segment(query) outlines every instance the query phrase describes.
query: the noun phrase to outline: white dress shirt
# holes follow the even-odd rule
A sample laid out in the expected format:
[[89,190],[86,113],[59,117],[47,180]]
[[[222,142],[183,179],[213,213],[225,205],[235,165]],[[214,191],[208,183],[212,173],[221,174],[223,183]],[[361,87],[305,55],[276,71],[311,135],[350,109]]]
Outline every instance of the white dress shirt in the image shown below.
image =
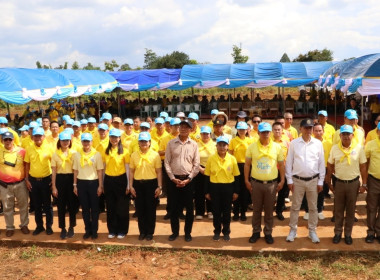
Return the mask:
[[322,142],[312,137],[309,142],[305,142],[303,138],[299,137],[291,142],[289,148],[285,168],[285,174],[288,184],[293,184],[293,176],[296,175],[302,177],[312,177],[319,173],[318,185],[322,185],[325,177],[325,171],[324,154]]

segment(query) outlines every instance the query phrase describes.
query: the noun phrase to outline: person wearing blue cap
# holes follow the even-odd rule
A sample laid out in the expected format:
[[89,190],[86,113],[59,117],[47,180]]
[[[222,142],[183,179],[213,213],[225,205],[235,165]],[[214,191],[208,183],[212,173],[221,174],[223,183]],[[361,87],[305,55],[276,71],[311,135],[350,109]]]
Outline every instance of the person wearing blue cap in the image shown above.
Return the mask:
[[151,138],[156,141],[159,146],[163,138],[170,134],[166,132],[164,124],[165,122],[163,118],[159,117],[155,119],[155,129],[151,131]]
[[34,230],[33,235],[37,235],[44,231],[42,211],[46,214],[46,234],[50,235],[53,234],[52,226],[53,222],[53,212],[51,200],[51,192],[50,188],[52,171],[51,166],[51,160],[53,152],[53,148],[46,142],[43,128],[39,127],[35,127],[32,134],[33,143],[28,146],[26,150],[26,154],[24,160],[26,164],[25,169],[26,178],[25,179],[27,187],[31,193],[35,214],[36,229]]
[[[355,110],[354,110],[349,109],[345,111],[344,116],[344,124],[347,125],[351,125],[353,128],[353,144],[357,144],[364,145],[365,141],[365,134],[362,128],[357,125],[358,117],[358,116]],[[340,130],[337,130],[334,135],[333,138],[333,142],[332,140],[333,145],[337,144],[341,141],[340,134]]]
[[[139,150],[139,147],[138,140],[136,137],[131,143],[129,147],[129,153],[131,154],[134,152]],[[140,125],[140,131],[143,132],[148,132],[148,134],[151,127],[149,123],[147,122],[142,122]],[[159,152],[159,146],[157,141],[153,139],[151,139],[150,147],[155,151]]]
[[130,160],[129,187],[131,194],[135,197],[137,218],[138,218],[139,240],[145,240],[149,241],[153,239],[155,229],[156,217],[156,200],[162,192],[162,166],[160,157],[158,153],[150,148],[151,135],[147,132],[141,132],[138,138],[139,146],[139,150],[132,153]]
[[82,135],[81,129],[81,125],[79,121],[74,121],[72,128],[73,129],[72,142],[72,149],[78,151],[80,150],[82,145],[81,144],[81,133]]
[[367,133],[367,135],[365,139],[365,145],[371,141],[376,139],[378,138],[378,134],[377,133],[378,129],[377,128],[380,121],[380,115],[379,115],[374,119],[375,127],[375,128],[371,130]]
[[216,147],[215,143],[211,139],[211,128],[208,126],[202,126],[200,130],[201,138],[199,142],[197,142],[199,152],[200,160],[200,164],[199,171],[198,175],[194,179],[194,184],[195,192],[194,196],[195,210],[195,220],[202,220],[205,213],[205,209],[209,219],[213,219],[212,208],[212,204],[210,200],[205,199],[205,180],[206,178],[204,174],[205,169],[208,158],[216,153]]
[[[353,241],[351,236],[355,217],[355,210],[358,192],[363,193],[367,187],[367,159],[362,145],[353,142],[353,127],[347,124],[340,127],[340,134],[341,142],[332,146],[330,153],[327,168],[326,182],[334,193],[334,212],[335,222],[333,242],[335,244],[339,243],[344,231],[344,240],[347,245],[351,245]],[[334,172],[336,178],[335,187],[331,183],[331,177]],[[362,186],[360,182],[360,175],[362,178]],[[344,222],[344,229],[343,230],[343,221]]]
[[101,119],[101,123],[103,123],[107,125],[109,127],[111,128],[109,129],[113,128],[111,122],[112,124],[112,115],[110,113],[106,112],[102,114]]
[[188,119],[192,124],[193,126],[190,133],[190,138],[195,141],[198,142],[201,140],[200,130],[199,123],[198,125],[199,118],[198,114],[192,112],[188,114]]
[[80,123],[81,133],[89,132],[88,131],[88,121],[86,119],[82,119],[81,121],[80,119]]
[[109,141],[109,135],[108,137],[109,130],[110,128],[106,125],[108,124],[100,123],[98,126],[97,131],[98,129],[98,137],[93,137],[93,141],[92,144],[95,149],[101,152],[101,151],[105,150],[108,145]]
[[20,129],[19,127],[19,131],[21,132],[20,143],[21,141],[21,146],[22,148],[22,144],[25,139],[29,136],[29,126],[27,125],[23,125]]
[[[284,161],[284,155],[281,146],[273,141],[270,136],[272,129],[271,125],[267,122],[263,122],[258,125],[259,139],[247,148],[244,170],[244,175],[246,188],[250,191],[252,199],[253,207],[252,225],[253,233],[249,240],[250,243],[254,243],[260,238],[262,214],[264,208],[264,236],[267,244],[272,244],[274,241],[272,236],[273,226],[273,209],[276,199],[276,193],[282,189],[285,180]],[[280,174],[280,182],[278,182],[278,174]]]
[[17,132],[16,132],[10,127],[9,127],[7,118],[3,117],[0,117],[0,128],[8,128],[9,132],[11,132],[13,134],[14,138],[14,143],[16,146],[20,146],[20,140]]
[[221,232],[223,234],[223,238],[226,242],[230,240],[231,205],[238,197],[239,189],[240,188],[239,179],[240,174],[236,159],[235,157],[228,153],[229,139],[223,136],[219,136],[216,141],[217,142],[216,146],[217,152],[208,158],[205,169],[204,174],[206,176],[205,183],[205,197],[210,200],[211,200],[213,209],[214,241],[219,241]]
[[89,119],[88,117],[88,127],[86,132],[91,133],[92,137],[94,138],[98,136],[98,132],[96,128],[97,128],[96,124],[97,122],[95,118],[94,117],[90,117]]
[[[71,143],[72,135],[68,132],[64,131],[59,134],[59,140],[57,143],[56,150],[52,157],[51,163],[52,169],[52,195],[57,198],[58,220],[61,231],[60,236],[61,239],[70,238],[74,237],[74,228],[76,225],[76,216],[78,201],[78,199],[73,191],[73,156],[76,152],[76,150],[72,149],[72,141]],[[65,215],[67,210],[69,214],[69,227],[66,231],[66,226]]]
[[165,129],[170,135],[171,129],[170,122],[172,118],[170,117],[166,117],[165,120]]
[[133,130],[133,120],[129,118],[128,118],[124,120],[124,133],[122,133],[121,140],[124,148],[125,147],[128,151],[130,146],[130,145],[134,139],[135,140],[137,138],[138,134],[134,133]]
[[21,147],[25,149],[32,143],[33,143],[32,134],[34,128],[39,126],[38,125],[36,122],[33,121],[29,123],[28,130],[28,135],[23,138],[22,139],[21,143]]
[[121,142],[121,130],[114,128],[109,131],[109,142],[107,148],[102,153],[103,162],[105,163],[104,190],[105,197],[107,208],[107,218],[108,238],[114,238],[123,239],[129,230],[129,208],[130,200],[127,175],[129,170],[129,166],[130,156],[128,150],[124,148]]
[[159,117],[163,118],[164,119],[168,117],[169,117],[169,115],[166,111],[162,111],[161,113],[160,111]]
[[74,187],[73,191],[78,196],[80,204],[82,208],[82,215],[85,226],[85,233],[82,238],[86,240],[87,238],[98,239],[98,222],[100,209],[99,208],[99,197],[103,192],[103,163],[101,155],[98,151],[91,146],[92,136],[90,133],[83,133],[81,136],[82,148],[80,151],[74,154],[73,159],[74,181],[73,185]]
[[211,116],[211,120],[207,123],[207,127],[208,126],[211,128],[213,128],[214,122],[213,124],[213,119],[216,114],[220,112],[216,109],[212,109],[210,113]]
[[233,206],[233,220],[235,221],[239,220],[239,214],[242,221],[247,221],[246,213],[248,206],[249,198],[250,194],[245,186],[244,175],[244,171],[245,159],[246,151],[250,144],[254,143],[254,138],[248,137],[248,125],[245,121],[241,121],[236,124],[237,135],[231,141],[229,145],[229,153],[235,157],[237,161],[239,169],[240,174],[239,183],[240,181],[239,195],[238,199],[234,201]]
[[318,123],[320,123],[323,127],[324,132],[323,137],[323,138],[332,142],[335,132],[335,128],[327,122],[328,118],[328,114],[327,111],[323,110],[320,110],[318,113]]
[[59,133],[63,131],[67,126],[67,122],[71,119],[69,115],[64,115],[62,118],[62,124],[59,129]]

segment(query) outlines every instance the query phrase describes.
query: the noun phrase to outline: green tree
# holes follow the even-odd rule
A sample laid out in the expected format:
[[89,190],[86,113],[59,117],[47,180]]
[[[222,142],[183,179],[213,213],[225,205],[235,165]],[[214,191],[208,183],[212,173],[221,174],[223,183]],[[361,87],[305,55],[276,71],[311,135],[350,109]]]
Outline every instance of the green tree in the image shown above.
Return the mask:
[[107,60],[104,64],[104,67],[105,65],[104,71],[114,71],[114,68],[118,68],[119,67],[118,63],[114,60],[110,61],[112,62],[107,62]]
[[292,61],[297,62],[317,61],[332,61],[333,59],[333,51],[329,50],[326,48],[322,49],[324,50],[317,50],[317,49],[309,51],[305,54],[299,54],[299,56]]
[[232,50],[233,48],[233,52],[231,54],[233,58],[233,62],[234,64],[239,63],[246,63],[250,57],[242,55],[242,50],[241,46],[233,45]]
[[144,64],[143,68],[146,69],[154,69],[155,67],[155,65],[154,65],[158,57],[157,58],[157,54],[150,49],[145,48],[144,60]]
[[173,69],[178,69],[182,68],[185,64],[190,64],[190,60],[188,55],[185,53],[177,51],[175,51],[170,54],[168,54],[162,57],[159,57],[154,64],[155,68],[158,69],[164,68]]
[[125,63],[121,65],[118,71],[125,71],[132,70],[128,63]]
[[281,58],[280,61],[281,62],[291,62],[291,61],[288,56],[287,53],[284,53]]
[[68,65],[68,62],[65,62],[64,65],[60,65],[57,67],[54,68],[56,69],[67,69]]
[[38,61],[36,61],[36,65],[38,69],[42,69],[42,66],[40,62]]
[[83,70],[101,70],[101,68],[99,67],[93,66],[89,61],[86,66],[83,67]]
[[73,63],[71,69],[76,70],[80,69],[79,65],[77,61],[73,61],[75,62]]

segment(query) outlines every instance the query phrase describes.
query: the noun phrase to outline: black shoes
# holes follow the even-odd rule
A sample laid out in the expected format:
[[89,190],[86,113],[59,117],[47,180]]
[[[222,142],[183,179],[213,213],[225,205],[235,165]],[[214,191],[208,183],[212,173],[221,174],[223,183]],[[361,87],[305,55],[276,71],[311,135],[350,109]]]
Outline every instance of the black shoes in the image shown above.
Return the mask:
[[170,218],[170,214],[168,213],[164,216],[164,220],[169,220]]
[[177,240],[176,239],[178,236],[178,234],[176,234],[172,233],[174,234],[170,235],[168,240],[171,241]]
[[73,227],[69,227],[67,235],[67,238],[72,238],[74,235],[74,231]]
[[66,229],[62,228],[64,229],[61,230],[60,237],[62,240],[66,239],[67,235],[67,233]]
[[267,244],[273,244],[274,242],[274,240],[271,234],[267,234],[269,235],[265,235],[265,240]]
[[277,216],[278,220],[283,221],[285,219],[282,213],[277,213]]
[[32,234],[35,236],[39,234],[44,231],[45,231],[45,228],[43,227],[37,227],[33,232]]
[[90,238],[91,237],[91,233],[87,232],[83,235],[83,239],[86,240]]
[[220,239],[220,234],[216,233],[215,233],[213,237],[214,242],[215,241],[219,241]]
[[368,234],[365,239],[365,242],[368,243],[373,243],[375,239],[375,236],[373,235]]
[[95,233],[91,235],[92,240],[94,240],[98,238],[98,234],[96,233]]
[[234,215],[232,219],[234,221],[238,221],[239,219],[239,215]]
[[151,234],[147,234],[145,238],[145,240],[150,241],[153,239],[153,235]]
[[257,241],[260,237],[260,233],[258,232],[254,233],[253,234],[249,239],[249,243],[256,243]]
[[353,242],[353,241],[351,236],[345,236],[344,240],[345,238],[345,242],[347,245],[351,245]]
[[229,240],[230,242],[230,236],[231,235],[227,234],[223,236],[223,240],[228,242]]
[[138,240],[142,241],[143,240],[145,239],[146,235],[144,234],[140,234],[138,238]]
[[246,215],[242,215],[240,218],[241,221],[246,221],[247,219]]
[[51,227],[47,227],[46,230],[46,234],[48,235],[52,235],[53,233],[53,231]]
[[191,242],[192,241],[192,237],[191,234],[185,234],[185,241],[187,242]]
[[335,234],[333,238],[333,242],[334,244],[338,244],[341,240],[341,234]]

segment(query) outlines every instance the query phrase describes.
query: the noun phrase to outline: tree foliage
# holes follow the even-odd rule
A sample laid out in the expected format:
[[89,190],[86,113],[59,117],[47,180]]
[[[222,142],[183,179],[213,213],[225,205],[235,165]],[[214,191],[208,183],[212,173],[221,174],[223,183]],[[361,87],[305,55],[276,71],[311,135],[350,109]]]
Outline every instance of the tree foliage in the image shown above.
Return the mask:
[[53,68],[49,65],[42,64],[38,61],[37,60],[36,65],[38,69],[50,69]]
[[101,68],[96,66],[92,65],[92,63],[88,62],[86,66],[83,67],[83,70],[101,70]]
[[72,70],[76,70],[80,69],[79,65],[77,61],[73,61],[75,62],[73,63],[71,68]]
[[291,62],[291,61],[288,56],[287,53],[284,53],[281,58],[280,61],[281,62]]
[[125,71],[132,70],[132,69],[128,63],[125,63],[121,65],[118,71]]
[[104,64],[105,68],[104,67],[104,71],[114,71],[114,69],[119,67],[119,65],[115,60],[111,60],[111,62],[107,62],[107,60]]
[[317,61],[332,61],[333,59],[333,51],[329,50],[326,48],[322,49],[324,50],[317,50],[317,49],[309,51],[305,54],[299,54],[299,56],[292,61],[297,62]]
[[144,68],[147,69],[162,69],[160,68],[177,69],[182,68],[184,65],[189,64],[197,64],[197,61],[193,59],[190,59],[188,55],[186,53],[177,51],[173,51],[172,53],[164,55],[165,56],[157,56],[157,54],[150,49],[146,49],[145,48],[146,52],[144,55]]
[[246,63],[250,57],[242,55],[242,48],[236,45],[233,45],[232,50],[233,48],[233,53],[232,51],[231,55],[233,58],[233,62],[234,64],[239,63]]
[[154,69],[154,65],[158,57],[157,58],[157,54],[150,49],[145,48],[144,60],[144,64],[143,68],[146,69]]

